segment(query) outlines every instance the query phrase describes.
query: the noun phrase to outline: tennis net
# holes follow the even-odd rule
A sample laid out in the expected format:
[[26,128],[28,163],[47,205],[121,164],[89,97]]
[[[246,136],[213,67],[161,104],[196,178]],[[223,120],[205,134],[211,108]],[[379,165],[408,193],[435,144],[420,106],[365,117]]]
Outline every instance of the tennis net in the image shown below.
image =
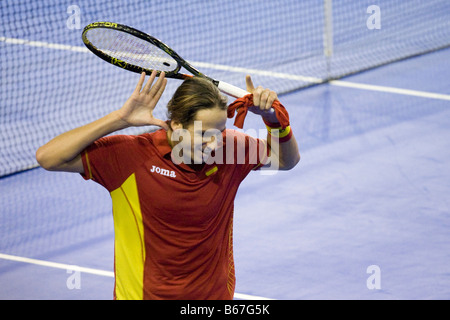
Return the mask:
[[[446,0],[379,0],[375,6],[371,1],[337,0],[282,0],[278,1],[184,0],[134,1],[78,0],[71,3],[54,0],[29,1],[19,0],[2,0],[0,4],[0,67],[1,71],[0,112],[0,177],[36,166],[35,152],[38,147],[58,134],[94,120],[120,107],[132,91],[137,81],[137,75],[112,67],[88,52],[80,40],[83,26],[95,21],[111,21],[132,26],[162,40],[206,74],[245,88],[244,74],[251,74],[255,83],[268,87],[282,94],[417,55],[448,47],[450,43],[450,2]],[[156,117],[166,118],[165,105],[180,82],[171,80],[157,110]],[[138,129],[130,129],[127,133],[138,133]]]

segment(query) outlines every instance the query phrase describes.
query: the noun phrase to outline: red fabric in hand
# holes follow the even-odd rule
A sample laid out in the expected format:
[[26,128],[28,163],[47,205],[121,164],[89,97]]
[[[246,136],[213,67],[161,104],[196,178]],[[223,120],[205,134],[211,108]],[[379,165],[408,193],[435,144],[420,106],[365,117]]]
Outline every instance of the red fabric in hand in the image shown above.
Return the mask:
[[[253,101],[253,96],[254,95],[250,94],[238,99],[228,106],[228,118],[233,118],[236,112],[237,112],[234,124],[237,127],[241,129],[243,128],[244,121],[247,114],[249,108],[254,106]],[[283,105],[277,100],[273,103],[272,107],[278,120],[279,124],[270,124],[265,121],[267,125],[272,127],[277,126],[281,126],[283,130],[290,124],[289,120],[289,116],[287,111]]]

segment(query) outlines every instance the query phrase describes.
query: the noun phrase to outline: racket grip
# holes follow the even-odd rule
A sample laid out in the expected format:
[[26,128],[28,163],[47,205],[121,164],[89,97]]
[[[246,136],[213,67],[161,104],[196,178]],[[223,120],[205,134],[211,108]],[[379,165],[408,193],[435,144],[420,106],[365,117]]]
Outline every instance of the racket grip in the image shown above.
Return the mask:
[[231,96],[235,98],[241,98],[251,93],[247,92],[247,91],[235,86],[222,81],[219,81],[218,84],[218,89],[224,93]]
[[[219,81],[217,85],[218,89],[222,92],[235,98],[241,98],[251,93],[247,91],[235,86],[225,82],[221,81]],[[273,108],[272,108],[268,111],[264,111],[267,112],[273,113],[275,112]]]

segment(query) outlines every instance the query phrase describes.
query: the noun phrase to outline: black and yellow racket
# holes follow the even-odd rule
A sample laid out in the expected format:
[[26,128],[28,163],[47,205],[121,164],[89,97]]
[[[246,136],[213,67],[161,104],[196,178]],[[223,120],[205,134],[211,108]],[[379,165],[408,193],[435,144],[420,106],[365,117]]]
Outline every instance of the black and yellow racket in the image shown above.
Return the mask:
[[[159,74],[164,71],[167,78],[179,79],[183,80],[195,76],[206,78],[214,83],[218,88],[222,92],[236,98],[241,98],[248,94],[247,91],[222,81],[215,80],[207,76],[199,71],[178,55],[176,52],[159,40],[147,34],[133,28],[120,24],[108,22],[97,22],[86,25],[81,36],[86,47],[99,57],[112,64],[119,67],[133,72],[150,74],[155,70]],[[192,75],[179,73],[182,67]]]

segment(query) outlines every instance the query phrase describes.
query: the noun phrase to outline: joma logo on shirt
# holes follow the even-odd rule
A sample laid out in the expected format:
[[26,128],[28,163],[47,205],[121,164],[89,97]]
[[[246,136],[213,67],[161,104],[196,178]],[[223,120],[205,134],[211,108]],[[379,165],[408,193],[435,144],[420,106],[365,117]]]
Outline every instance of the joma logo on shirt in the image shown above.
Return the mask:
[[162,175],[169,177],[175,178],[176,176],[175,171],[170,171],[166,169],[163,169],[154,165],[153,165],[151,170],[149,171],[153,173],[155,172]]

